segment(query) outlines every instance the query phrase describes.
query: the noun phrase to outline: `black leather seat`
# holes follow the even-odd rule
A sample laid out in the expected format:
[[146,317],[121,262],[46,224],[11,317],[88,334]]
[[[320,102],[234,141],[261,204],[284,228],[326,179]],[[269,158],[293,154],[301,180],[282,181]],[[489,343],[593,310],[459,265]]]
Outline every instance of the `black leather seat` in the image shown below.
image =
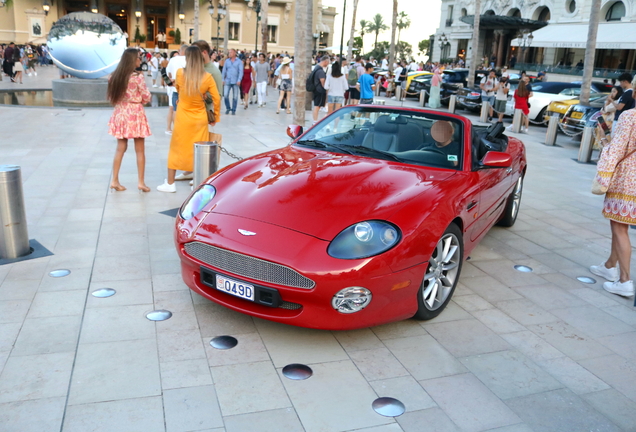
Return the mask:
[[370,131],[365,137],[362,145],[365,147],[372,148],[377,150],[393,152],[397,151],[398,145],[398,124],[389,122],[389,115],[383,115],[376,120],[373,131]]

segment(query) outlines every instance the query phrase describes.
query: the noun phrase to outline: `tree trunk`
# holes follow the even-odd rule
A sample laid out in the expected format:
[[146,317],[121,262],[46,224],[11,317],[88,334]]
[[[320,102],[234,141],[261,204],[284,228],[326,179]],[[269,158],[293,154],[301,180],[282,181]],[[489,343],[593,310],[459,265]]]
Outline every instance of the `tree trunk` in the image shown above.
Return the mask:
[[352,61],[353,57],[353,46],[355,35],[356,18],[358,2],[360,0],[353,0],[353,12],[351,29],[350,36],[348,43],[347,64]]
[[200,10],[199,0],[193,0],[194,2],[194,21],[193,38],[192,42],[200,40],[199,35],[199,8]]
[[269,33],[268,32],[268,0],[262,0],[261,3],[261,29],[262,39],[261,52],[265,54],[268,62],[270,60],[267,57],[267,46]]
[[305,83],[311,69],[311,62],[313,35],[312,30],[313,0],[296,0],[294,5],[295,9],[294,56],[294,62],[293,119],[293,123],[305,127],[305,109],[307,93],[305,87]]
[[374,48],[377,48],[377,40],[379,35],[379,31],[376,31],[375,34]]
[[223,47],[224,54],[224,58],[227,58],[229,49],[228,47],[229,41],[230,14],[230,6],[231,0],[230,2],[229,0],[224,2],[226,10],[226,14],[224,18],[224,30],[225,34],[224,39],[224,49]]
[[393,0],[393,10],[391,32],[391,38],[389,54],[389,71],[393,72],[393,66],[396,56],[396,42],[395,40],[397,24],[398,6],[398,0]]
[[589,105],[594,65],[600,11],[601,7],[601,0],[593,0],[592,2],[589,21],[588,35],[584,63],[584,70],[580,98],[580,103],[584,105]]
[[480,34],[480,30],[479,28],[480,24],[481,0],[475,0],[475,8],[473,29],[473,33],[471,45],[472,46],[468,77],[467,78],[467,85],[470,90],[474,87],[475,75],[477,66],[478,58],[478,51]]

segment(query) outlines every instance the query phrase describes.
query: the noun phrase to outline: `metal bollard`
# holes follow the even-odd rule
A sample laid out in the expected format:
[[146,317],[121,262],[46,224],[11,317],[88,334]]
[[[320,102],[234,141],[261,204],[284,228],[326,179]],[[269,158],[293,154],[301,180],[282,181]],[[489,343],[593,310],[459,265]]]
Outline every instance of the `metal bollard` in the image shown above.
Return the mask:
[[523,111],[520,109],[515,109],[514,112],[512,127],[512,131],[515,133],[520,133],[522,125]]
[[374,100],[373,104],[376,105],[385,105],[385,100]]
[[450,96],[448,109],[449,111],[449,113],[454,114],[456,109],[456,94],[455,96],[454,94]]
[[419,99],[419,103],[420,107],[425,107],[426,99],[426,91],[421,89]]
[[0,165],[0,222],[1,226],[0,233],[0,259],[13,259],[30,254],[30,250],[26,217],[22,187],[21,170],[20,166],[10,165]]
[[401,101],[403,97],[402,94],[403,94],[403,90],[401,86],[396,84],[395,95],[397,101]]
[[480,117],[480,121],[486,123],[484,122],[488,122],[488,118],[490,113],[490,103],[485,101],[482,102]]
[[559,115],[555,112],[549,119],[548,127],[546,134],[545,144],[550,146],[554,146],[556,142],[557,130],[558,132]]
[[194,166],[193,185],[197,186],[207,179],[210,175],[218,170],[219,166],[221,146],[214,142],[196,142],[195,145]]
[[375,89],[374,94],[376,96],[380,96],[380,94],[381,86],[379,80],[375,85]]
[[584,163],[590,162],[593,149],[594,135],[595,130],[594,127],[589,127],[585,126],[583,132],[578,157],[578,161]]

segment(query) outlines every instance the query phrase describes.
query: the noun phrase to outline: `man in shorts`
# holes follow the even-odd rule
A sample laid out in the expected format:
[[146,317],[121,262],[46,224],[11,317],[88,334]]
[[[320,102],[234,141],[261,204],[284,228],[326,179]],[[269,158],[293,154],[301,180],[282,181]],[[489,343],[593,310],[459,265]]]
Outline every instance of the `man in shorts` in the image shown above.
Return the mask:
[[365,67],[365,73],[360,76],[357,87],[360,92],[360,104],[373,104],[373,98],[375,87],[375,81],[371,74],[374,68],[373,64],[369,62]]
[[320,108],[325,107],[327,98],[327,93],[324,87],[326,79],[326,75],[325,68],[330,64],[330,57],[326,55],[322,57],[320,62],[315,66],[313,79],[315,88],[313,92],[313,120],[315,124],[318,120],[318,117]]
[[491,121],[493,116],[493,108],[495,100],[495,89],[498,83],[494,69],[491,69],[488,76],[481,79],[480,86],[482,93],[481,98],[483,103],[488,102],[490,107],[488,120]]

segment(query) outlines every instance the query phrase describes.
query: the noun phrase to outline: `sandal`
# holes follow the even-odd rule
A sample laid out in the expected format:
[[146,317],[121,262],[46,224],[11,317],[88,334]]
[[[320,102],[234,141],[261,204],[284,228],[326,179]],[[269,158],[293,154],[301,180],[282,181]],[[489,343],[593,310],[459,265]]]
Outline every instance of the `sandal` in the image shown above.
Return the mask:
[[126,189],[123,185],[119,184],[120,185],[112,185],[111,183],[110,188],[111,190],[121,192],[121,191],[125,191]]

